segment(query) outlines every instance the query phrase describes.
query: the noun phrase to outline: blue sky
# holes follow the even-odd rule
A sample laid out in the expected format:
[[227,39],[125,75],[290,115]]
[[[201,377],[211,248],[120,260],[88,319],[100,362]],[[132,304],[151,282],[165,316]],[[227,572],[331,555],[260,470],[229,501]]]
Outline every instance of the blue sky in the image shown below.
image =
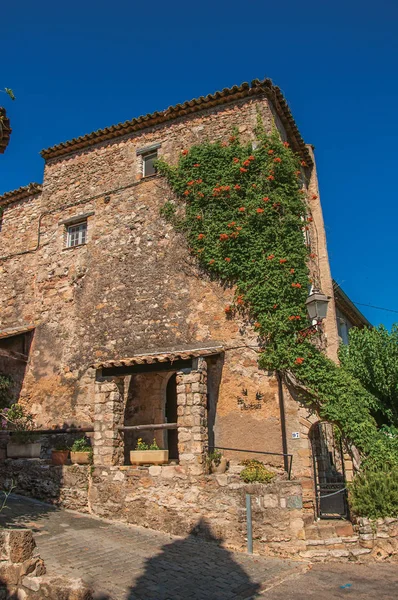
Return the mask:
[[[267,76],[284,92],[305,142],[315,144],[319,181],[333,275],[353,301],[398,310],[398,257],[397,246],[398,202],[396,187],[398,123],[396,112],[398,104],[398,3],[394,0],[297,1],[273,2],[266,0],[195,2],[153,2],[88,0],[61,2],[17,0],[2,7],[2,62],[0,87],[12,87],[18,99],[14,102],[2,97],[14,129],[9,147],[0,160],[0,194],[33,181],[42,182],[43,164],[39,150],[82,134],[242,82]],[[388,327],[398,320],[398,314],[359,307],[373,324],[383,323]]]

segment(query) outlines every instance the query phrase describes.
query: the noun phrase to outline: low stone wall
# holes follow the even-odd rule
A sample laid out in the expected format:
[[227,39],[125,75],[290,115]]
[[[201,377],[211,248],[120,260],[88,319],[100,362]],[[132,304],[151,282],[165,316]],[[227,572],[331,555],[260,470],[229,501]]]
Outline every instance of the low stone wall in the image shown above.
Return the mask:
[[306,538],[306,549],[299,552],[301,558],[317,561],[358,560],[362,562],[369,561],[398,561],[398,518],[387,518],[374,521],[368,519],[360,518],[352,524],[346,521],[318,521],[305,528]]
[[129,467],[98,467],[93,470],[89,496],[90,510],[99,516],[123,521],[178,535],[186,535],[193,530],[199,535],[222,542],[230,547],[243,550],[246,545],[246,519],[245,496],[249,492],[252,496],[254,551],[263,554],[269,553],[290,554],[305,547],[302,502],[302,489],[298,482],[283,480],[267,484],[246,484],[235,474],[210,475],[192,478],[182,466],[154,466],[143,468]]
[[46,569],[43,561],[35,552],[36,545],[33,536],[32,531],[23,529],[12,529],[8,530],[2,529],[0,533],[0,599],[37,600],[52,598],[59,600],[92,600],[93,596],[90,590],[79,580],[46,576]]
[[90,466],[76,465],[54,466],[47,461],[31,459],[6,459],[0,466],[0,489],[9,489],[11,484],[15,486],[13,493],[31,497],[62,507],[76,510],[82,512],[88,512],[88,491]]
[[299,481],[279,479],[269,484],[245,484],[239,477],[239,467],[231,466],[231,470],[223,474],[194,476],[185,466],[174,465],[142,467],[128,466],[53,466],[42,460],[8,460],[0,465],[0,488],[5,488],[13,481],[16,486],[13,492],[36,498],[61,507],[90,513],[94,515],[183,536],[193,531],[198,535],[239,550],[246,548],[246,512],[245,497],[248,492],[252,499],[252,508],[254,551],[260,554],[300,558],[315,561],[338,560],[398,560],[398,519],[382,519],[374,522],[360,518],[355,524],[345,521],[313,521],[311,514],[303,506],[303,487]]

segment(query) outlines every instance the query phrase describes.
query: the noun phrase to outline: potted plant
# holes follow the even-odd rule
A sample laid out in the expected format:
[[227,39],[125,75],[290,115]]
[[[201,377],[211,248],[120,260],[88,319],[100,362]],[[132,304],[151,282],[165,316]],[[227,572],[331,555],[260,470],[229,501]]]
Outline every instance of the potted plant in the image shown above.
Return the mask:
[[55,465],[64,465],[67,463],[69,456],[69,447],[64,443],[58,442],[52,450],[51,456],[52,464]]
[[86,437],[78,439],[72,444],[70,455],[72,463],[82,465],[90,464],[92,461],[92,449],[90,444]]
[[215,449],[208,454],[207,462],[208,462],[209,469],[211,473],[225,473],[227,466],[228,462],[226,458],[222,454],[219,450]]
[[37,435],[34,431],[33,415],[27,411],[22,405],[16,403],[7,408],[5,408],[0,411],[1,424],[2,428],[12,432],[10,440],[7,445],[7,458],[40,458],[41,442],[37,440]]
[[146,464],[156,464],[154,465],[164,464],[168,462],[169,454],[168,450],[163,450],[159,448],[155,440],[149,445],[142,440],[140,437],[137,442],[135,450],[130,451],[130,460],[131,464],[141,465]]

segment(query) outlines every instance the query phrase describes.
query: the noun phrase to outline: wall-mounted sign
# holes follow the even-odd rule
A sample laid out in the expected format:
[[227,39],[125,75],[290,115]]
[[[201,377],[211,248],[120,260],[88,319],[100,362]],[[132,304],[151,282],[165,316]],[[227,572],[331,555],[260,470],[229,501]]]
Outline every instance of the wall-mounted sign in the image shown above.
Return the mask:
[[300,433],[298,432],[292,432],[292,439],[299,439],[300,437]]
[[263,395],[261,392],[257,391],[255,395],[255,402],[247,402],[248,398],[248,392],[246,388],[243,388],[241,394],[243,395],[237,397],[237,402],[238,406],[240,406],[242,410],[257,410],[262,408],[262,403]]

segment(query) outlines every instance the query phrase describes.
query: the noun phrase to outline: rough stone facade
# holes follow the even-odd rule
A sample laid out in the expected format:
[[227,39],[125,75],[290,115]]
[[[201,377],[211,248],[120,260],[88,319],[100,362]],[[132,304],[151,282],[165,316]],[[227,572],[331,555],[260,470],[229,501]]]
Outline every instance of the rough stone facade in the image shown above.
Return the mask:
[[[331,296],[325,327],[326,352],[335,359],[338,342],[331,276],[312,148],[297,144],[297,135],[283,115],[277,93],[273,101],[268,93],[246,93],[222,104],[217,103],[177,118],[104,141],[88,144],[53,158],[48,150],[42,190],[37,186],[22,194],[5,194],[0,200],[3,209],[0,241],[0,331],[35,326],[27,360],[20,359],[20,382],[14,396],[33,412],[39,427],[73,425],[94,426],[94,465],[107,470],[128,463],[127,441],[132,446],[135,436],[120,433],[120,427],[133,424],[158,423],[164,421],[165,389],[163,378],[148,386],[137,375],[105,378],[93,365],[140,355],[221,346],[218,357],[210,356],[189,374],[178,371],[177,384],[179,462],[186,476],[203,476],[206,445],[279,453],[283,452],[281,403],[276,376],[257,369],[257,334],[241,319],[228,320],[223,309],[233,299],[233,291],[202,275],[190,255],[184,238],[159,216],[160,207],[173,196],[164,179],[158,176],[142,177],[141,149],[159,144],[158,155],[175,164],[182,150],[204,140],[227,140],[234,126],[243,140],[253,140],[258,112],[269,132],[275,122],[282,138],[303,151],[310,164],[305,172],[308,203],[313,219],[310,233],[312,248],[318,259],[310,266],[324,292]],[[284,390],[288,452],[293,454],[293,476],[307,479],[309,510],[313,504],[311,459],[308,441],[307,412]],[[81,219],[87,220],[87,244],[65,248],[66,226]],[[281,456],[267,456],[267,462],[277,468],[284,464]],[[11,355],[1,363],[2,370],[16,368]],[[156,432],[158,444],[167,444],[167,435]]]

